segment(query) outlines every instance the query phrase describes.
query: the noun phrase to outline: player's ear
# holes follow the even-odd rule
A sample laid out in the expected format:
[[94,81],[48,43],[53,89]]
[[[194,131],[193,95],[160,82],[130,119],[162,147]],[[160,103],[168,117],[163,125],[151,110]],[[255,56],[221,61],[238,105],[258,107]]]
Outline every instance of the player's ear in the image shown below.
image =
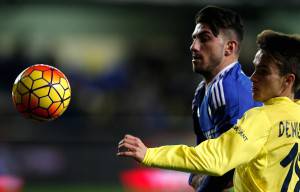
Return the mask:
[[238,45],[237,41],[231,40],[227,42],[225,48],[225,56],[228,56],[235,53],[238,47]]
[[289,86],[293,87],[295,80],[295,75],[291,73],[289,74],[287,74],[285,80],[285,86]]

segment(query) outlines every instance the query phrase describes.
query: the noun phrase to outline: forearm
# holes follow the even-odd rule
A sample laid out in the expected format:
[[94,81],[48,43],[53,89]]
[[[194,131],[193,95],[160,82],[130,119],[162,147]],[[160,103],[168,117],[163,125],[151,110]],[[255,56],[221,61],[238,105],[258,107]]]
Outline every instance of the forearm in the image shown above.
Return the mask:
[[206,140],[195,147],[191,147],[184,145],[163,146],[156,148],[148,148],[148,149],[142,163],[148,166],[163,168],[195,173],[199,173],[216,176],[220,176],[239,165],[249,161],[256,156],[265,142],[266,136],[253,138],[248,137],[245,141],[233,128],[218,138]]
[[171,146],[164,146],[156,148],[148,148],[146,155],[142,163],[147,166],[176,170],[181,171],[197,173],[201,173],[218,176],[223,174],[228,170],[217,168],[215,164],[216,160],[212,160],[213,157],[210,154],[210,157],[206,156],[206,157],[201,156],[198,150],[202,150],[194,147],[189,147],[185,145],[175,145]]

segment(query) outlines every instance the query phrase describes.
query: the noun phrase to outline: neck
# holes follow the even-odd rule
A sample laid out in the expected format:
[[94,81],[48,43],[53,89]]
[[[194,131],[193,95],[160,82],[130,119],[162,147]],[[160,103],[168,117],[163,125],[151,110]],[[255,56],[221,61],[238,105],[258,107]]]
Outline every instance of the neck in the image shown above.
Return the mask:
[[291,99],[292,100],[294,100],[294,95],[295,97],[294,91],[292,85],[289,86],[283,89],[281,93],[278,95],[282,97],[287,97]]
[[283,95],[281,96],[286,97],[287,97],[291,99],[292,100],[296,99],[294,97],[294,93],[289,93],[291,94]]
[[231,64],[237,62],[237,60],[235,57],[234,59],[230,59],[230,61],[228,58],[228,60],[221,63],[212,70],[206,73],[204,73],[202,74],[207,85],[208,84],[221,72],[221,71]]

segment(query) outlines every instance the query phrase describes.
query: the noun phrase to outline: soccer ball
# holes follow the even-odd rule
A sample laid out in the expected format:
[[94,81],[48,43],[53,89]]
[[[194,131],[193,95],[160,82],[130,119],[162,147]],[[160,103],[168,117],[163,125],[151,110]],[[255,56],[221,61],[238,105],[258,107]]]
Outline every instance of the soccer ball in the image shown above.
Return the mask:
[[68,81],[66,77],[62,72],[55,68],[51,66],[43,64],[37,64],[27,68],[22,72],[18,76],[15,81],[13,85],[12,94],[14,104],[17,110],[26,117],[42,121],[47,121],[52,120],[60,116],[67,108],[70,102],[71,96],[71,89]]

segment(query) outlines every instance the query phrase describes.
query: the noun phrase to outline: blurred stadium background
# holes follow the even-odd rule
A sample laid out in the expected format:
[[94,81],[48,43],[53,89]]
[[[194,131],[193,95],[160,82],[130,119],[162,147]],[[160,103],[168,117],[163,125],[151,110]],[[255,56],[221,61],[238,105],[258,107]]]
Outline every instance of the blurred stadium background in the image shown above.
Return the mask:
[[[237,10],[244,19],[246,32],[240,60],[247,74],[252,74],[251,62],[256,49],[255,40],[257,33],[267,28],[290,33],[300,33],[300,2],[296,0],[279,1],[255,0],[251,1],[241,0],[196,0],[105,0],[61,0],[42,0],[1,0],[0,5],[0,149],[0,192],[3,185],[22,185],[25,192],[71,192],[81,191],[90,192],[99,191],[104,192],[115,191],[147,191],[147,186],[154,191],[159,191],[158,186],[165,187],[163,181],[169,185],[161,191],[188,191],[183,186],[172,188],[171,185],[185,185],[187,176],[180,173],[161,172],[157,175],[157,170],[145,170],[132,161],[117,158],[115,154],[118,142],[126,132],[143,137],[149,146],[183,143],[190,145],[194,144],[191,114],[191,102],[195,88],[200,80],[199,76],[192,73],[190,52],[191,34],[194,28],[194,15],[199,9],[208,4],[223,6]],[[19,73],[27,67],[37,63],[51,64],[63,71],[70,81],[72,92],[71,104],[63,116],[52,122],[40,123],[24,119],[14,108],[11,98],[12,84]]]

